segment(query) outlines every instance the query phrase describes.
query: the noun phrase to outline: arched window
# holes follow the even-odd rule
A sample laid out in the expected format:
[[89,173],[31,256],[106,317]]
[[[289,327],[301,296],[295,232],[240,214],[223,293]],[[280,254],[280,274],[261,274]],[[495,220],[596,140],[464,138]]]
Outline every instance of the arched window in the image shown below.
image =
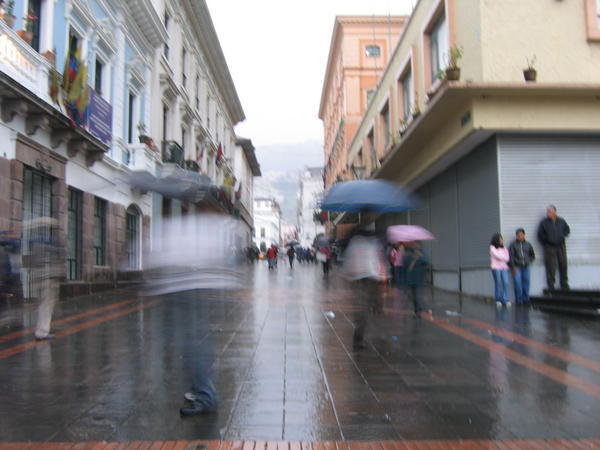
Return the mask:
[[140,223],[141,215],[138,208],[134,205],[130,205],[126,212],[126,246],[127,268],[130,269],[140,269],[140,247],[141,235],[140,230],[141,228]]

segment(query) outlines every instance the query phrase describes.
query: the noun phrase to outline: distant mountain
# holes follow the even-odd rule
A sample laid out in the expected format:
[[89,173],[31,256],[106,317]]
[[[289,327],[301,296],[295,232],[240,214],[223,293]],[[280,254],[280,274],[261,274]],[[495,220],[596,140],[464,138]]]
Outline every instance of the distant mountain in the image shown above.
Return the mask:
[[281,206],[283,218],[290,223],[297,224],[297,211],[299,184],[299,175],[305,167],[323,166],[323,151],[321,141],[308,141],[300,143],[263,146],[256,149],[257,158],[261,166],[262,177],[255,179],[255,196],[273,197],[277,199]]

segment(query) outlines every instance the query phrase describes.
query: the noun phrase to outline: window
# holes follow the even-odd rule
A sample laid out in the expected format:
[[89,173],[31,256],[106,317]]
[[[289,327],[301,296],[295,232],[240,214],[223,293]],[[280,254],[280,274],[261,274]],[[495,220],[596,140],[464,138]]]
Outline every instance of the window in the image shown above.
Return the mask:
[[82,192],[69,187],[68,192],[68,218],[67,241],[67,280],[76,280],[80,278],[81,268],[81,246],[82,212]]
[[186,132],[185,128],[182,127],[181,132],[181,146],[184,150],[185,149],[186,139]]
[[168,118],[169,110],[167,106],[163,104],[162,131],[162,141],[166,141],[167,139],[168,122]]
[[78,36],[72,27],[70,27],[69,30],[69,52],[73,55],[74,55],[76,51],[79,44],[79,38]]
[[42,10],[41,6],[42,0],[29,0],[29,4],[28,7],[37,19],[33,21],[32,32],[33,35],[31,45],[33,49],[39,52],[40,50],[41,27],[42,19]]
[[404,75],[401,81],[402,104],[403,112],[403,118],[405,122],[408,120],[412,112],[411,110],[414,100],[413,101],[412,82],[412,74],[410,70]]
[[368,57],[377,57],[381,56],[381,51],[380,46],[376,45],[367,45],[365,49],[365,55]]
[[95,63],[94,84],[94,88],[96,92],[102,95],[103,79],[103,71],[104,67],[102,61],[97,58],[96,57]]
[[200,78],[199,74],[196,74],[195,87],[195,107],[198,112],[200,105],[200,79]]
[[382,128],[382,132],[384,136],[384,147],[385,149],[389,148],[391,135],[390,128],[390,120],[389,107],[389,103],[386,103],[380,114],[381,124]]
[[264,227],[261,227],[261,238],[265,238],[266,234],[265,229]]
[[[165,11],[164,18],[164,24],[165,30],[167,31],[167,35],[169,33],[170,23],[170,18],[169,14]],[[164,56],[168,61],[169,57],[169,52],[168,37],[164,44],[163,53]]]
[[371,132],[368,134],[368,138],[367,138],[369,146],[369,150],[371,157],[371,168],[374,169],[377,165],[377,157],[375,145],[374,132],[372,129]]
[[135,269],[139,268],[139,220],[140,216],[137,210],[134,206],[130,206],[126,212],[126,245],[127,267],[130,269]]
[[440,77],[440,73],[445,67],[445,63],[444,59],[449,47],[448,36],[448,27],[445,14],[443,10],[440,16],[431,29],[429,36],[429,44],[431,75],[432,82],[436,80]]
[[186,64],[187,54],[185,48],[183,48],[182,51],[181,69],[182,73],[182,84],[185,89],[186,87],[187,78],[186,73]]
[[98,266],[102,266],[106,265],[106,218],[107,202],[101,198],[95,197],[94,200],[94,238],[93,242],[94,252],[94,264]]
[[128,102],[128,126],[127,130],[128,138],[128,143],[134,143],[134,130],[135,116],[136,96],[130,91]]

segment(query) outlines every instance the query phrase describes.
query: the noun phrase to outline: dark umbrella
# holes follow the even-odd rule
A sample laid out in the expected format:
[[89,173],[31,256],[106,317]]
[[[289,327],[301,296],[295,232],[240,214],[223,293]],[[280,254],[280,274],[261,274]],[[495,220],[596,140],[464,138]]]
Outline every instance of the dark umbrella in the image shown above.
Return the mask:
[[321,209],[330,211],[351,212],[395,212],[413,209],[417,206],[418,202],[416,196],[406,189],[395,183],[382,180],[358,180],[354,181],[341,182],[334,185],[326,192],[321,204]]
[[285,244],[287,246],[294,246],[294,247],[299,245],[301,244],[297,241],[290,241]]

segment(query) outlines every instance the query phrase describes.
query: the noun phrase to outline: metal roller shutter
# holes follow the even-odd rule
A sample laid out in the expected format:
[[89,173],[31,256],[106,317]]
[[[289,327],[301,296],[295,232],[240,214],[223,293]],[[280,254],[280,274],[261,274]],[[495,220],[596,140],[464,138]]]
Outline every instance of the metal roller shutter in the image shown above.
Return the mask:
[[547,205],[552,204],[556,205],[558,212],[570,225],[571,234],[567,242],[569,261],[573,263],[587,264],[600,262],[600,137],[580,136],[535,136],[503,135],[499,137],[502,222],[502,230],[507,240],[512,241],[516,227],[524,227],[530,241],[534,246],[540,261],[542,253],[536,236],[539,223],[544,216]]

